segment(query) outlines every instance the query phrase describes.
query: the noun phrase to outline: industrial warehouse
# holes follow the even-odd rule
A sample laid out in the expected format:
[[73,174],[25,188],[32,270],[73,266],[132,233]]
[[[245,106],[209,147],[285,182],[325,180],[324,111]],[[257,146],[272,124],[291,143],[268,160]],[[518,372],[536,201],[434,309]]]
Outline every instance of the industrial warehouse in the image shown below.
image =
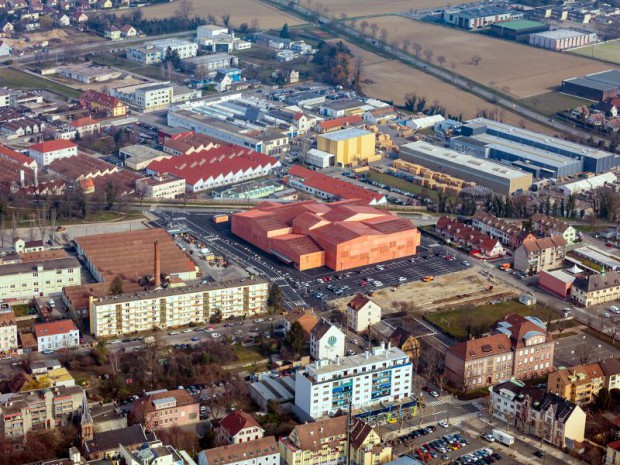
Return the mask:
[[339,271],[415,255],[420,242],[420,234],[416,227],[408,220],[368,206],[358,200],[345,200],[329,204],[307,201],[284,205],[273,202],[262,202],[251,210],[232,214],[232,233],[287,263],[292,263],[299,271],[326,266],[334,270]]

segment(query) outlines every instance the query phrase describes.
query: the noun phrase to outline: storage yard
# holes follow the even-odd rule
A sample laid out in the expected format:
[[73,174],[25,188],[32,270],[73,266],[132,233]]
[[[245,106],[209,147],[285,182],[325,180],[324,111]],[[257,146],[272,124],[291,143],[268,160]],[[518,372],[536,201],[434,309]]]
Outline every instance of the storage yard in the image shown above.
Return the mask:
[[[456,64],[455,72],[479,83],[511,94],[520,98],[530,97],[555,89],[562,80],[574,76],[609,69],[609,65],[599,63],[579,57],[555,53],[511,42],[501,41],[502,53],[497,53],[499,43],[497,39],[452,29],[448,34],[445,28],[427,23],[417,22],[401,17],[385,16],[365,19],[371,24],[376,23],[380,29],[385,28],[389,33],[387,38],[388,42],[396,40],[401,43],[405,39],[421,45],[423,50],[433,51],[433,62],[440,55],[446,58],[446,68],[451,67],[451,62]],[[478,66],[471,62],[472,55],[479,55],[481,59]],[[442,95],[436,89],[433,95]],[[533,69],[538,70],[534,75]]]

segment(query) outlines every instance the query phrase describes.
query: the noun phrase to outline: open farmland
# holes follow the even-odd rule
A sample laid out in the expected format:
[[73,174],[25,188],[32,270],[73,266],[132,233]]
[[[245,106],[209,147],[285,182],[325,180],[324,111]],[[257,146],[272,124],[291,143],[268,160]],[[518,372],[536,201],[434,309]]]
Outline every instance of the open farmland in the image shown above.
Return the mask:
[[[403,105],[405,94],[412,92],[421,97],[427,96],[429,105],[436,99],[441,105],[446,107],[448,113],[455,115],[462,114],[464,118],[471,118],[476,116],[476,112],[480,109],[497,109],[503,121],[512,124],[518,125],[522,120],[521,116],[500,108],[472,94],[451,85],[410,66],[395,60],[386,59],[376,54],[348,42],[343,41],[355,56],[360,56],[363,60],[363,79],[367,81],[362,84],[362,91],[369,96],[386,100],[391,100],[397,105]],[[526,125],[528,129],[549,133],[549,128],[527,121]]]
[[[346,13],[349,17],[353,17],[376,14],[408,11],[425,9],[442,8],[446,8],[446,2],[442,0],[384,0],[380,1],[372,0],[321,0],[321,4],[328,8],[329,12],[338,16],[342,13]],[[312,9],[317,3],[312,1],[301,0],[300,4],[305,7]],[[464,3],[469,0],[456,0],[449,3],[453,6]]]
[[[291,25],[301,24],[299,20],[293,16],[288,15],[276,8],[267,5],[256,0],[191,0],[193,7],[191,14],[205,18],[209,15],[213,15],[221,23],[220,16],[230,14],[230,23],[234,26],[238,26],[243,23],[251,23],[253,19],[257,20],[260,28],[281,28],[284,23]],[[149,19],[161,19],[175,16],[179,6],[178,2],[173,1],[140,8],[144,18]],[[115,13],[119,15],[126,14],[127,10],[120,10]]]
[[[425,58],[424,50],[433,51],[433,62],[437,64],[436,57],[443,56],[446,60],[444,65],[448,70],[455,64],[455,72],[483,85],[492,87],[519,98],[525,98],[551,91],[558,87],[563,79],[609,69],[609,65],[571,55],[553,52],[494,38],[394,16],[385,16],[366,19],[371,24],[376,23],[380,31],[383,27],[388,31],[387,42],[397,40],[400,44],[405,39],[409,39],[412,44],[420,44],[422,48],[421,58]],[[471,57],[478,54],[481,58],[478,66],[471,62]],[[409,53],[413,53],[412,46]]]

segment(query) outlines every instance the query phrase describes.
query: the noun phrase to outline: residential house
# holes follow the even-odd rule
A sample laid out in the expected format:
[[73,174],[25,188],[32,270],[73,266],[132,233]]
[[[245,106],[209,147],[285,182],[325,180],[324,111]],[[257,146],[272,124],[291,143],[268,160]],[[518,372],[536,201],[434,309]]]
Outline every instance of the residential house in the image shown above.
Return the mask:
[[570,293],[570,297],[573,302],[583,307],[587,307],[613,301],[620,298],[620,271],[604,271],[599,274],[594,274],[587,276],[577,277],[573,282]]
[[123,37],[121,37],[121,32],[119,28],[113,25],[107,25],[104,31],[104,37],[113,40],[119,40]]
[[605,128],[610,131],[614,132],[618,132],[620,129],[620,117],[615,117],[617,118],[611,118],[606,121]]
[[507,380],[512,376],[513,364],[513,356],[509,338],[506,334],[500,333],[477,339],[473,339],[459,343],[447,349],[445,359],[444,372],[449,383],[465,391],[495,384]]
[[66,14],[62,14],[58,16],[57,22],[60,27],[66,27],[70,26],[71,22],[71,18]]
[[498,384],[489,388],[490,394],[489,400],[491,412],[493,416],[509,426],[519,431],[539,438],[560,448],[577,448],[584,439],[586,416],[585,412],[576,404],[566,400],[552,393],[545,393],[536,388],[528,387],[518,381],[512,379],[503,383]]
[[89,460],[102,460],[119,456],[119,446],[123,446],[127,450],[136,451],[142,447],[145,443],[149,443],[157,439],[154,432],[146,432],[144,427],[138,424],[124,428],[105,431],[94,431],[93,423],[84,422],[84,415],[82,415],[81,434],[83,445],[83,450],[85,457]]
[[605,376],[601,366],[597,363],[592,364],[575,366],[571,367],[558,367],[556,370],[549,373],[547,383],[547,392],[555,394],[568,401],[582,405],[587,404],[594,401],[595,397],[605,385]]
[[613,389],[620,389],[620,361],[616,358],[607,358],[609,359],[602,360],[599,364],[604,373],[605,377],[604,387],[609,391]]
[[4,303],[0,305],[0,358],[4,359],[4,358],[12,356],[18,347],[17,332],[17,325],[14,312],[9,304]]
[[435,227],[440,234],[458,244],[471,248],[472,254],[480,256],[480,258],[494,258],[503,256],[505,252],[500,240],[478,230],[466,225],[455,219],[442,216],[438,221]]
[[502,244],[513,250],[520,246],[525,239],[534,238],[534,236],[525,231],[520,223],[511,223],[482,211],[477,211],[472,218],[472,226],[489,235],[500,240]]
[[607,117],[615,117],[619,115],[618,108],[610,101],[602,101],[604,102],[599,102],[593,106],[593,110],[594,110],[603,114]]
[[366,296],[360,293],[358,293],[347,305],[347,322],[348,326],[358,333],[367,331],[369,326],[381,321],[381,307]]
[[2,37],[11,38],[11,37],[14,32],[14,26],[9,22],[7,21],[1,24],[0,25],[0,37]]
[[79,331],[72,319],[69,319],[50,322],[40,323],[33,325],[34,333],[37,339],[38,349],[39,352],[50,351],[55,351],[63,349],[75,348],[79,346]]
[[11,48],[7,41],[0,40],[0,56],[6,56],[10,55],[11,51]]
[[80,11],[75,11],[71,14],[71,18],[74,23],[78,23],[79,24],[88,21],[88,17],[84,12]]
[[504,334],[509,337],[510,345],[513,355],[512,375],[519,379],[528,379],[543,376],[553,370],[554,346],[552,336],[547,330],[545,323],[535,317],[530,316],[524,317],[517,314],[511,314],[494,324],[492,331],[498,334]]
[[356,420],[351,430],[349,437],[351,445],[351,454],[350,465],[381,465],[389,462],[392,458],[392,447],[388,445],[383,445],[379,434],[367,423],[361,420]]
[[264,437],[264,430],[252,416],[242,411],[233,411],[221,420],[219,426],[220,436],[229,444],[234,444],[258,440]]
[[589,116],[590,112],[590,110],[588,106],[582,105],[577,107],[572,110],[571,115],[572,117],[577,119],[584,120]]
[[299,308],[286,313],[285,317],[285,330],[286,332],[290,331],[293,324],[298,323],[302,328],[305,344],[309,346],[311,338],[311,333],[313,329],[320,321],[320,320],[312,310],[308,310]]
[[566,247],[567,243],[562,235],[558,234],[549,237],[534,239],[528,238],[518,247],[514,253],[514,269],[528,274],[534,274],[543,269],[548,270],[557,268],[561,266],[566,254]]
[[128,106],[118,98],[109,95],[105,93],[90,89],[85,91],[80,98],[80,103],[83,108],[86,108],[92,112],[97,113],[102,113],[112,117],[122,117],[127,114]]
[[605,124],[606,118],[604,113],[591,113],[586,119],[586,123],[595,126],[601,126]]
[[110,0],[98,0],[97,3],[98,8],[103,9],[108,9],[113,7],[113,2]]
[[100,132],[100,123],[94,120],[89,117],[85,117],[74,120],[68,124],[73,128],[82,136],[94,134]]
[[325,359],[334,360],[338,357],[343,357],[345,352],[345,335],[340,329],[326,320],[323,319],[312,329],[310,343],[310,355],[316,360],[321,360]]
[[39,252],[44,250],[44,244],[42,240],[26,241],[20,237],[16,237],[13,241],[13,247],[15,252],[23,254],[24,253]]
[[557,234],[562,235],[568,245],[575,242],[577,236],[577,232],[575,228],[567,223],[556,218],[539,213],[536,213],[530,217],[535,233],[541,236],[553,236]]
[[138,31],[132,25],[126,24],[121,27],[121,34],[123,38],[133,38],[137,37],[138,33]]
[[232,444],[201,451],[198,456],[198,465],[280,465],[280,452],[274,436],[269,436],[254,441]]
[[129,417],[131,421],[144,425],[147,430],[159,429],[194,424],[199,421],[199,408],[200,404],[199,400],[195,398],[186,390],[182,388],[173,390],[155,391],[146,395],[135,402]]

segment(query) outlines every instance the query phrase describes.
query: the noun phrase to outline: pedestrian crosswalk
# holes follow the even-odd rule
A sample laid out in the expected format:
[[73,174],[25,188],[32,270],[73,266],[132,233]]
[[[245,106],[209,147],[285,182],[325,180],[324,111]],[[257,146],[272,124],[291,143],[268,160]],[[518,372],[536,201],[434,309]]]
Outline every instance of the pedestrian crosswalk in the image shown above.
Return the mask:
[[472,412],[474,413],[470,413],[463,415],[462,415],[451,420],[450,423],[454,425],[458,425],[465,421],[469,420],[473,418],[477,418],[480,414],[477,412]]
[[426,402],[427,407],[428,406],[436,406],[444,404],[444,402],[440,400],[432,400],[434,401]]

